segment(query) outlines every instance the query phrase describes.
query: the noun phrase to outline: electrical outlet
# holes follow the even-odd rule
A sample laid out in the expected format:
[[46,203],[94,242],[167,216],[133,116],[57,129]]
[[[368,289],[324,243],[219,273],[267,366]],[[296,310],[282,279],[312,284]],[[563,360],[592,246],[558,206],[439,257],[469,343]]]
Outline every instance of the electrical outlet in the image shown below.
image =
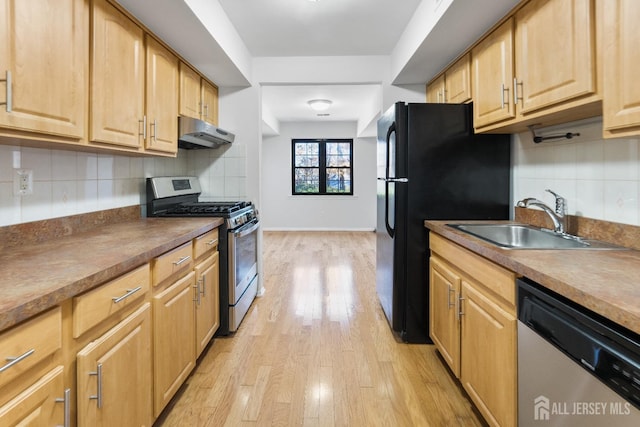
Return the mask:
[[33,193],[33,171],[28,169],[14,169],[14,195],[19,196],[29,195]]

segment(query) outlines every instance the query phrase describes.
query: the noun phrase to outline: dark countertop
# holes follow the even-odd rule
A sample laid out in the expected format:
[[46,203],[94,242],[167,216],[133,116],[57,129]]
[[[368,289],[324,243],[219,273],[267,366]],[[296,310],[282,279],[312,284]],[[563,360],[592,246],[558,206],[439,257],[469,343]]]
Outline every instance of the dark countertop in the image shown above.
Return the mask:
[[155,257],[221,225],[223,220],[219,218],[142,218],[114,224],[101,226],[91,230],[34,244],[4,248],[0,254],[0,332],[28,318],[83,292],[89,290],[149,261]]
[[520,275],[527,277],[585,307],[635,332],[640,334],[640,250],[515,250],[503,249],[459,230],[445,225],[451,223],[482,223],[482,221],[425,221],[425,227],[442,236]]

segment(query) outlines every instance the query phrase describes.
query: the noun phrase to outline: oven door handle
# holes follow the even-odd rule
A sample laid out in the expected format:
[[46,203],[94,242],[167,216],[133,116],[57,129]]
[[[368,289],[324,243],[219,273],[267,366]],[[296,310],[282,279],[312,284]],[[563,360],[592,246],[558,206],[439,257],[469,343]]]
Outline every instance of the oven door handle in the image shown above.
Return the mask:
[[258,229],[259,225],[260,225],[259,221],[254,222],[256,223],[249,223],[236,230],[232,230],[230,231],[236,238],[240,238],[252,233],[253,232]]

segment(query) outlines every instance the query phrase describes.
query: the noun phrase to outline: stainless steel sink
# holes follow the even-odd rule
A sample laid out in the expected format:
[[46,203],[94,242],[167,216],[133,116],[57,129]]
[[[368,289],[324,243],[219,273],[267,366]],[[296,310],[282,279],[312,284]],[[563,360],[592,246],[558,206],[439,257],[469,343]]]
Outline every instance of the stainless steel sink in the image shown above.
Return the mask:
[[551,230],[542,229],[527,225],[517,224],[447,224],[449,226],[477,237],[505,249],[615,249],[622,250],[626,248],[594,240],[584,240],[578,237],[569,235],[556,233]]

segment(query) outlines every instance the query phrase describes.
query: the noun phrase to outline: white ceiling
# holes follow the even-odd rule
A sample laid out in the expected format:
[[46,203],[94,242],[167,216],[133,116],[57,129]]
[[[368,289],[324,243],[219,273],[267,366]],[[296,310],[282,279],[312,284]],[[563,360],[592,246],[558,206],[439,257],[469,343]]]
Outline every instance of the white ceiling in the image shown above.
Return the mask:
[[[397,84],[424,84],[476,40],[521,0],[318,0],[314,2],[307,0],[117,0],[130,12],[202,72],[222,87],[250,85],[250,73],[243,70],[242,60],[237,61],[227,48],[236,40],[226,36],[235,27],[237,42],[236,57],[288,57],[392,55],[398,53],[399,40],[403,42],[400,57],[404,57],[393,81]],[[303,85],[263,86],[263,115],[277,121],[359,120],[365,112],[371,113],[371,102],[381,102],[376,97],[381,90],[380,85],[352,85],[346,84],[315,85],[313,81],[305,81]],[[305,102],[315,97],[330,98],[334,103],[328,112],[330,116],[318,117]],[[438,20],[434,19],[430,30],[416,23],[428,22],[440,9],[447,12]],[[407,40],[411,46],[404,48]]]
[[254,57],[302,56],[389,55],[395,46],[421,0],[320,0],[316,1],[302,0],[219,0],[220,4]]

